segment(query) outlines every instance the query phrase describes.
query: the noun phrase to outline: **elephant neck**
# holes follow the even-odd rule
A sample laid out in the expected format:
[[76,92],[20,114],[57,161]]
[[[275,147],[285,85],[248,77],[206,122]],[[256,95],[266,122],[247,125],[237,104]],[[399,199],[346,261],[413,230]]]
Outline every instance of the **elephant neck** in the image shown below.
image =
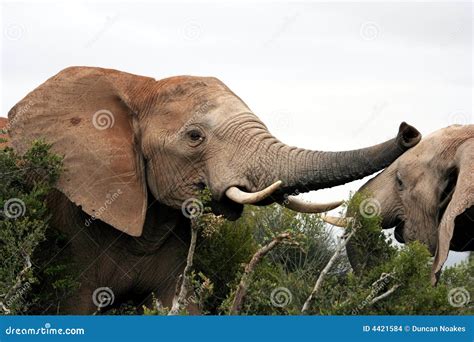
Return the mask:
[[142,235],[138,237],[132,237],[97,219],[94,220],[58,190],[54,190],[48,197],[48,206],[51,212],[55,212],[51,220],[51,225],[76,244],[86,249],[101,246],[108,246],[109,250],[113,250],[122,255],[124,250],[136,255],[150,255],[154,253],[173,235],[183,241],[183,247],[190,242],[190,223],[182,214],[180,210],[171,208],[158,202],[150,195],[147,212]]
[[[139,237],[133,237],[127,236],[127,239],[130,239],[125,247],[126,249],[135,254],[142,255],[149,255],[155,253],[167,240],[171,236],[175,236],[183,242],[183,246],[187,246],[190,240],[190,221],[183,216],[181,211],[162,204],[152,198],[152,203],[149,203],[142,235]],[[149,199],[153,197],[149,195]]]

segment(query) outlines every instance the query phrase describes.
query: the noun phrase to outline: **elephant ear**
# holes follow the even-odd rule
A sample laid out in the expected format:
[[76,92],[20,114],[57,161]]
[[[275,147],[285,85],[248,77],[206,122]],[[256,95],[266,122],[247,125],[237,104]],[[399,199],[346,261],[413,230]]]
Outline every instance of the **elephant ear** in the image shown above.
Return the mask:
[[83,67],[72,67],[62,71],[31,92],[9,112],[10,133],[12,145],[18,152],[23,153],[27,150],[33,140],[43,139],[52,145],[52,151],[64,157],[64,168],[56,187],[84,211],[95,219],[99,219],[132,236],[141,236],[147,207],[147,192],[143,158],[137,141],[138,131],[136,102],[129,100],[141,94],[140,88],[155,80],[113,70]]
[[452,197],[441,219],[438,229],[438,241],[432,271],[432,282],[436,283],[440,275],[440,271],[448,256],[451,241],[454,231],[456,218],[474,205],[474,140],[470,139],[459,147],[456,153],[455,160],[456,168],[458,172],[457,180]]

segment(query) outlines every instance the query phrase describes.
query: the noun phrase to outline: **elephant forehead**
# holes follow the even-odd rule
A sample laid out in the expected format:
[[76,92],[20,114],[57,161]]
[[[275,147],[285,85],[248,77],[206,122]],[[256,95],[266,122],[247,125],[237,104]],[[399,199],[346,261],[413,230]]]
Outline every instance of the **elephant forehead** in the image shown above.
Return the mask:
[[197,91],[173,93],[160,94],[152,111],[149,119],[159,127],[167,131],[179,131],[186,123],[204,123],[210,127],[217,125],[238,115],[244,112],[250,113],[250,110],[242,100],[228,89],[210,87],[208,88],[201,88]]
[[158,82],[156,91],[157,101],[160,105],[179,102],[178,103],[186,104],[193,107],[198,106],[207,100],[211,100],[216,94],[231,92],[222,82],[215,78],[209,77],[179,76],[168,78]]

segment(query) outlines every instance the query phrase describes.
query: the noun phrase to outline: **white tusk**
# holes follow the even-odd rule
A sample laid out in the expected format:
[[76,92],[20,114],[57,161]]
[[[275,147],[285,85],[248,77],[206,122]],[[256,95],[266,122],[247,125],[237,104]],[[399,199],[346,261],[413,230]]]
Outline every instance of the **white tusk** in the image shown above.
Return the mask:
[[344,218],[331,216],[325,215],[321,215],[321,219],[327,223],[336,226],[343,228],[348,228],[354,222],[354,218],[350,217]]
[[332,202],[328,203],[313,203],[304,201],[293,196],[288,196],[287,200],[282,204],[286,207],[292,210],[303,213],[319,213],[331,210],[336,208],[340,206],[343,202],[343,201]]
[[226,196],[233,201],[237,203],[244,204],[253,204],[258,202],[266,198],[271,195],[274,191],[278,189],[283,182],[279,180],[261,191],[250,193],[243,191],[234,186],[226,190]]

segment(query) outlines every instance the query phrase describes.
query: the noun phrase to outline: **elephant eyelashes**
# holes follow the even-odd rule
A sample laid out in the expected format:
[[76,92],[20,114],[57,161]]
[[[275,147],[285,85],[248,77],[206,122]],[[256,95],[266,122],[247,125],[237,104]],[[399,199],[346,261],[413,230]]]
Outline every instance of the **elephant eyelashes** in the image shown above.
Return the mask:
[[191,143],[191,146],[197,146],[203,142],[205,138],[203,134],[203,133],[196,129],[193,129],[187,133],[187,135]]

